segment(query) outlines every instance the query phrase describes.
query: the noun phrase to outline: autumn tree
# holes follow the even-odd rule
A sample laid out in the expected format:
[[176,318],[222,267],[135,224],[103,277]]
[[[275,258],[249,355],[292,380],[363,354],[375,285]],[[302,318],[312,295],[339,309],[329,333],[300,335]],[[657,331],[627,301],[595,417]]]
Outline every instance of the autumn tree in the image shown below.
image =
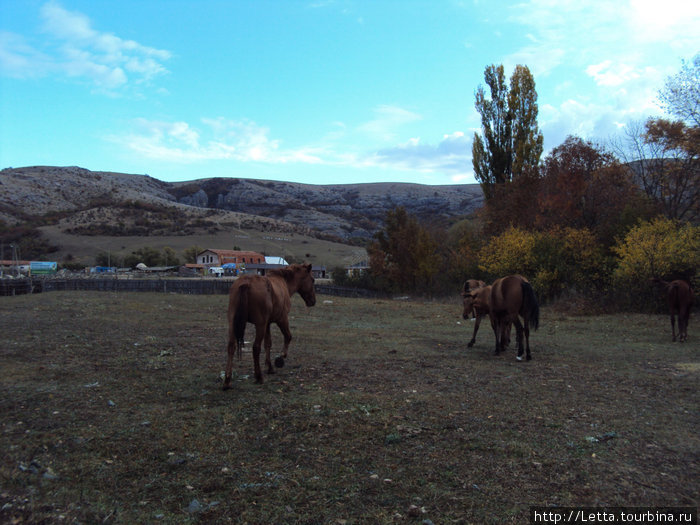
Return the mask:
[[484,78],[490,92],[488,98],[483,86],[479,86],[475,94],[475,106],[481,117],[483,137],[475,132],[472,150],[472,161],[475,175],[488,201],[493,197],[495,187],[530,174],[537,168],[543,148],[543,138],[537,124],[538,106],[534,80],[527,66],[517,65],[511,77],[510,88],[506,80],[503,66],[490,65],[485,68]]
[[[616,235],[622,233],[643,206],[639,202],[638,192],[625,168],[621,166],[615,156],[590,142],[577,137],[569,136],[564,143],[553,149],[543,162],[539,187],[537,225],[541,229],[563,228],[588,229],[605,245],[611,245]],[[629,208],[636,203],[633,211]]]
[[420,225],[415,217],[411,215],[401,206],[387,212],[384,229],[378,232],[368,247],[371,272],[380,286],[393,291],[428,291],[441,266],[441,260],[438,254],[438,245],[427,230]]
[[667,79],[665,86],[658,94],[663,107],[675,120],[663,118],[652,118],[642,124],[634,123],[626,127],[624,138],[615,144],[617,152],[627,163],[639,184],[661,212],[670,219],[697,222],[700,218],[700,53],[689,63],[685,63],[679,73]]
[[670,114],[683,121],[689,126],[700,127],[700,53],[693,58],[691,63],[683,61],[683,65],[679,73],[667,79],[664,87],[659,93],[659,98],[664,109]]
[[654,145],[659,155],[653,162],[655,172],[659,181],[655,197],[669,219],[696,221],[700,218],[700,126],[687,126],[682,120],[672,121],[664,119],[655,119],[647,121],[644,139],[649,144]]
[[698,267],[700,267],[700,227],[662,217],[649,221],[645,221],[631,229],[627,235],[613,248],[619,260],[614,275],[617,288],[625,292],[620,297],[629,299],[629,304],[623,306],[636,306],[649,302],[653,305],[656,300],[655,293],[649,283],[650,278],[659,277],[668,280],[679,278],[693,281]]
[[630,230],[614,249],[619,258],[616,276],[624,281],[646,281],[650,278],[657,277],[670,279],[679,278],[691,279],[700,265],[700,227],[681,223],[661,216],[651,221],[643,222]]
[[183,255],[186,263],[197,264],[197,255],[203,251],[202,247],[195,245],[193,245],[183,251]]

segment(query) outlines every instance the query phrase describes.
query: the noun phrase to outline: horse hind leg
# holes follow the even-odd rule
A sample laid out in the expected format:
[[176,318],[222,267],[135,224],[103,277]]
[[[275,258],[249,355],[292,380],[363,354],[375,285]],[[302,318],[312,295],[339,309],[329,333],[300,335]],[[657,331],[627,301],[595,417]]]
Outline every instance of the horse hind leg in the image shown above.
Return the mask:
[[679,335],[679,341],[684,343],[687,339],[687,331],[689,320],[689,311],[682,311],[679,315],[678,323]]
[[254,365],[255,382],[259,384],[263,384],[263,376],[261,371],[260,362],[260,356],[262,343],[265,336],[265,325],[256,325],[256,334],[255,339],[252,350]]
[[529,361],[532,359],[529,342],[529,321],[530,320],[526,319],[523,324],[523,331],[525,338],[526,360]]
[[[676,317],[674,313],[672,313],[671,316],[672,336],[672,341],[676,343]],[[680,327],[680,318],[679,320],[679,329]]]
[[274,374],[275,371],[272,365],[271,358],[271,350],[272,342],[270,326],[269,323],[266,330],[264,341],[265,347],[265,361],[267,368],[267,374]]
[[224,382],[223,386],[223,390],[227,390],[231,388],[232,373],[233,365],[233,359],[239,345],[232,339],[230,339],[227,346],[227,361],[226,365]]
[[522,357],[524,352],[523,339],[523,335],[524,329],[521,323],[519,318],[516,317],[513,322],[516,328],[516,336],[518,352],[516,358],[518,361],[522,361]]

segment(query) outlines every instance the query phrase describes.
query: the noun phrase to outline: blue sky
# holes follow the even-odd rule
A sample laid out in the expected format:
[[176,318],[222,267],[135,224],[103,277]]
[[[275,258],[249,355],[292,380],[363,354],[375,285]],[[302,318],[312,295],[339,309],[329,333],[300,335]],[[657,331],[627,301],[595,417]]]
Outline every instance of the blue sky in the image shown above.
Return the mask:
[[312,183],[411,182],[430,184],[472,183],[471,142],[481,123],[474,107],[474,93],[488,64],[503,64],[509,77],[516,64],[526,64],[534,74],[539,100],[539,120],[547,152],[572,134],[596,141],[605,141],[631,123],[661,114],[655,97],[667,78],[700,51],[700,1],[524,0],[516,3],[486,0],[189,0],[0,0],[0,168],[33,165],[81,166],[89,169],[144,174],[168,181],[215,177],[244,177]]

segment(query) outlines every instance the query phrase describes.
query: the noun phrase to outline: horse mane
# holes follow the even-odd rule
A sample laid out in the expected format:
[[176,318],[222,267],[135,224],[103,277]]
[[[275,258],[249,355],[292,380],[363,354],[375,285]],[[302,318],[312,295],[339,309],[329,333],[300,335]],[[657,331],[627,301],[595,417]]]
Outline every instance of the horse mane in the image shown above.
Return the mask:
[[286,268],[281,268],[268,271],[268,276],[277,276],[282,277],[285,281],[289,281],[293,279],[294,274],[294,270],[291,269],[291,267],[284,267]]

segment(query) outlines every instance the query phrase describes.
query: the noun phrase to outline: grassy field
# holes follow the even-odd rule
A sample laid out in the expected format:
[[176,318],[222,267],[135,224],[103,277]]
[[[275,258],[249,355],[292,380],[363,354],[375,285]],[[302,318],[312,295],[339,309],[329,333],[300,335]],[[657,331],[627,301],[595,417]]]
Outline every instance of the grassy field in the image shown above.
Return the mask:
[[[36,295],[0,298],[0,407],[2,414],[0,481],[0,523],[394,523],[527,523],[530,505],[644,506],[657,505],[697,506],[700,489],[700,352],[700,330],[692,318],[688,343],[672,343],[667,316],[623,315],[575,317],[544,308],[539,331],[532,334],[533,361],[517,363],[514,352],[493,356],[493,335],[484,324],[473,349],[465,349],[474,325],[461,319],[460,303],[349,299],[321,296],[310,310],[295,296],[291,322],[294,338],[285,367],[259,385],[253,384],[250,348],[234,366],[234,389],[221,391],[224,363],[226,296],[57,292]],[[282,340],[275,328],[273,353]]]
[[109,252],[114,258],[112,262],[120,265],[124,257],[137,250],[146,247],[153,248],[160,251],[166,247],[172,248],[180,259],[184,261],[183,251],[197,245],[204,249],[232,249],[237,246],[244,250],[259,251],[267,255],[284,257],[299,262],[305,261],[331,269],[335,266],[347,266],[368,258],[364,248],[323,240],[295,233],[278,233],[249,229],[241,230],[229,227],[214,233],[201,233],[189,235],[129,236],[118,237],[99,235],[75,235],[64,232],[61,226],[46,226],[39,229],[52,245],[60,247],[59,251],[50,255],[51,260],[62,261],[70,255],[72,261],[82,263],[87,266],[94,265],[96,255],[101,252]]

